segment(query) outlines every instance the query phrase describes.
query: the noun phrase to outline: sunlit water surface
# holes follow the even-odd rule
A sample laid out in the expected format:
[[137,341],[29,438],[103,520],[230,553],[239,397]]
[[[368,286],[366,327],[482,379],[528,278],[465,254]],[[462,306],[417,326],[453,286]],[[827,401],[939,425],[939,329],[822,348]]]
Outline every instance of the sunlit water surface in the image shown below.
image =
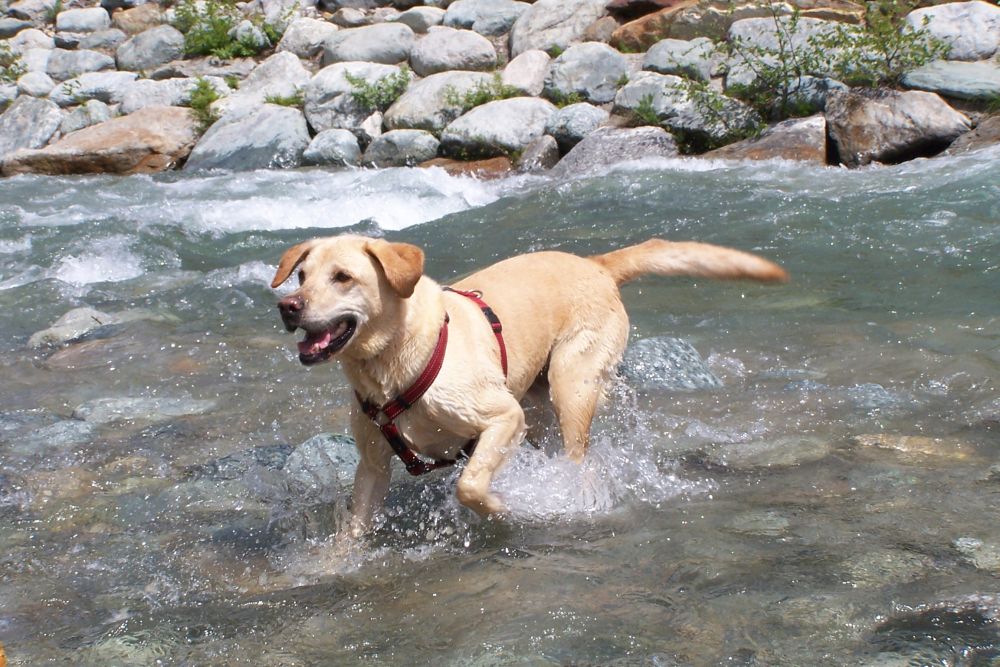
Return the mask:
[[[257,172],[237,175],[7,179],[0,185],[0,636],[11,664],[136,665],[1000,665],[1000,298],[1000,150],[858,172],[783,164],[644,161],[598,177],[556,182],[532,176],[485,183],[426,170]],[[332,537],[343,525],[349,494],[351,446],[345,439],[350,393],[334,364],[305,370],[296,361],[293,338],[280,329],[268,280],[281,249],[301,239],[347,229],[415,243],[427,249],[429,273],[443,281],[512,254],[546,248],[593,254],[655,236],[732,245],[771,256],[792,271],[793,283],[779,287],[649,278],[624,288],[635,340],[668,335],[694,344],[723,387],[674,392],[620,380],[595,425],[594,444],[582,468],[561,459],[555,441],[524,449],[494,484],[515,512],[509,523],[482,522],[455,503],[453,470],[415,481],[396,470],[385,519],[370,543],[350,553],[332,552]],[[30,348],[28,337],[79,305],[125,316],[66,346]],[[311,484],[301,484],[305,442],[323,432],[332,455]],[[100,399],[145,399],[117,416],[94,417]]]

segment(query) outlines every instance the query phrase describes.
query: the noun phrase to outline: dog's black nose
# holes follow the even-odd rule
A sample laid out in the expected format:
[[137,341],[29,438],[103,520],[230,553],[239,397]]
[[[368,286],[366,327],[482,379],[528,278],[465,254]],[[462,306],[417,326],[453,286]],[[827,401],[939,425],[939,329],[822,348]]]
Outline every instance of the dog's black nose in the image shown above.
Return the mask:
[[283,323],[289,331],[294,331],[297,327],[300,321],[302,312],[305,306],[303,298],[297,295],[291,295],[281,299],[278,303],[278,307]]

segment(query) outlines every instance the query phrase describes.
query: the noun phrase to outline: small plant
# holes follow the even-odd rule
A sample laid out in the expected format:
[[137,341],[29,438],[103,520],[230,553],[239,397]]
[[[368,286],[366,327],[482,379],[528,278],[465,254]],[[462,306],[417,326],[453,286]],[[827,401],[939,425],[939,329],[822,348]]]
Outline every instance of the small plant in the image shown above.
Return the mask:
[[564,93],[554,90],[549,90],[547,94],[551,102],[560,108],[587,101],[580,93],[574,91],[569,93]]
[[355,102],[365,109],[372,111],[385,111],[408,87],[410,79],[410,71],[405,65],[400,67],[398,72],[381,77],[373,82],[345,71],[344,75],[346,79],[352,86],[351,94]]
[[47,9],[45,15],[47,22],[55,25],[58,14],[63,11],[63,0],[56,0],[52,7]]
[[236,74],[230,74],[223,77],[225,82],[230,89],[234,90],[238,90],[241,84],[241,80]]
[[14,83],[26,72],[26,68],[21,61],[19,55],[12,52],[9,47],[6,41],[0,41],[0,82],[9,83]]
[[295,92],[291,95],[286,96],[276,95],[270,95],[266,96],[264,101],[267,103],[290,107],[302,108],[304,105],[304,91],[300,88],[296,88]]
[[176,6],[173,24],[185,37],[185,54],[190,55],[211,55],[224,59],[254,56],[267,45],[261,45],[251,36],[236,38],[230,35],[234,28],[244,19],[232,0],[206,0],[202,2],[195,0],[183,0]]
[[633,112],[636,117],[645,125],[658,126],[660,122],[653,104],[654,97],[651,93],[641,98],[636,108]]
[[451,106],[460,107],[463,114],[474,107],[480,106],[489,102],[521,96],[523,93],[517,88],[504,84],[500,73],[496,72],[490,80],[481,82],[463,93],[450,85],[445,91],[445,102]]
[[220,98],[219,94],[207,79],[199,76],[189,98],[188,105],[201,133],[205,132],[210,126],[218,120],[218,115],[212,108],[212,104]]
[[565,52],[565,47],[558,45],[554,45],[545,50],[552,59],[557,58]]

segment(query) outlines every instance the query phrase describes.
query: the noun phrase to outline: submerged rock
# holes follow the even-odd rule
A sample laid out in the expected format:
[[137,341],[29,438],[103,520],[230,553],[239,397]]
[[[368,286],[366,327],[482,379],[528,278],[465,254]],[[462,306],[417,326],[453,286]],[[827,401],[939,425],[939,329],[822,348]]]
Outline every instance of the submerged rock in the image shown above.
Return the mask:
[[827,439],[816,437],[791,435],[768,440],[710,445],[707,452],[709,461],[720,466],[741,470],[750,470],[764,468],[777,468],[797,466],[823,459],[833,450],[833,444]]
[[97,424],[104,424],[122,421],[161,421],[177,417],[201,414],[209,411],[215,407],[215,401],[178,398],[157,397],[153,398],[138,397],[128,398],[107,398],[93,400],[82,404],[73,411],[73,418]]
[[623,360],[621,370],[625,377],[645,389],[652,389],[673,391],[686,390],[696,390],[722,387],[722,382],[712,372],[694,347],[686,341],[671,337],[654,337],[639,340],[629,346],[626,350]]
[[954,548],[971,564],[978,569],[985,570],[1000,575],[1000,543],[988,543],[976,538],[968,537],[960,537],[953,542]]
[[28,339],[28,345],[35,348],[50,345],[60,345],[77,339],[99,328],[116,323],[118,319],[107,313],[88,307],[81,307],[70,310],[58,319],[48,328],[35,333]]
[[344,488],[352,483],[359,458],[353,439],[349,436],[337,434],[321,433],[298,445],[285,462],[284,471],[291,483],[297,486],[299,491],[314,499],[330,500]]
[[471,110],[448,125],[441,137],[441,150],[445,155],[457,157],[492,157],[521,151],[542,134],[549,117],[556,111],[556,107],[547,101],[535,98],[519,97],[490,102]]
[[185,170],[215,169],[244,170],[276,168],[293,168],[302,165],[302,154],[311,141],[305,117],[299,109],[270,104],[265,104],[255,110],[239,110],[225,116],[211,126],[193,149],[184,167]]
[[678,153],[677,143],[670,134],[661,127],[646,127],[623,129],[608,127],[599,128],[579,142],[555,167],[553,175],[559,177],[580,175],[600,170],[617,163],[651,157],[676,157]]
[[186,479],[195,480],[226,481],[242,478],[253,466],[262,466],[269,469],[279,470],[284,467],[293,449],[289,444],[277,444],[258,447],[234,453],[206,463],[191,466],[186,469],[184,475]]

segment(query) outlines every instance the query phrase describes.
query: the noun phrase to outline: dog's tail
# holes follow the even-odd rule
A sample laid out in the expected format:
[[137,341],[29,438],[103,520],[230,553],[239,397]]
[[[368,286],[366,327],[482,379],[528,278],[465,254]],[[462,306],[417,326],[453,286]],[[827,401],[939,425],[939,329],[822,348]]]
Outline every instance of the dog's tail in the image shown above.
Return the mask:
[[752,254],[724,247],[699,242],[671,242],[659,239],[652,239],[643,243],[589,258],[606,268],[619,286],[645,274],[654,274],[668,276],[678,275],[719,279],[745,279],[763,282],[786,282],[789,277],[786,271],[773,262]]

